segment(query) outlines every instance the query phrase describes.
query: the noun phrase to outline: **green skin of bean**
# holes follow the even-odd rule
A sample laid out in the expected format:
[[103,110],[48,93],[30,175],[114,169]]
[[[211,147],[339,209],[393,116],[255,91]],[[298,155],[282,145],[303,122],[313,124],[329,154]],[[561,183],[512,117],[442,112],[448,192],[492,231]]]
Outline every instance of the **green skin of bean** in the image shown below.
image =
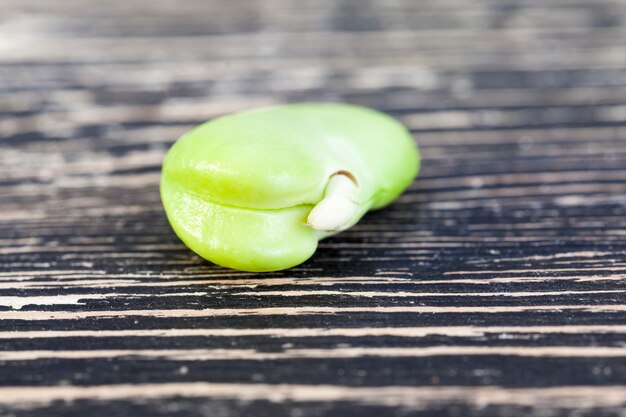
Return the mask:
[[307,225],[307,217],[315,205],[322,200],[330,177],[341,170],[350,172],[359,183],[351,200],[357,203],[358,210],[341,230],[351,227],[368,211],[387,206],[411,183],[418,172],[420,164],[419,152],[408,130],[394,118],[372,109],[347,104],[316,104],[306,103],[265,108],[221,117],[200,125],[184,135],[171,147],[162,164],[161,196],[168,219],[175,232],[186,245],[200,256],[219,265],[240,270],[258,272],[286,269],[302,263],[314,254],[319,240],[339,231],[318,231]]

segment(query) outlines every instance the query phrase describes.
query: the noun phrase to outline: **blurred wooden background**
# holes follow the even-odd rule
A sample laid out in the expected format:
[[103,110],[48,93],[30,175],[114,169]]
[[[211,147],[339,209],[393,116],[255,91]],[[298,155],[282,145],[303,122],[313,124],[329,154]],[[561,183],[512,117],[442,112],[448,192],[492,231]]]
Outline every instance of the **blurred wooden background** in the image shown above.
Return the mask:
[[[0,416],[272,416],[546,416],[625,416],[626,399],[626,2],[620,0],[440,0],[190,1],[0,0]],[[307,263],[282,273],[254,274],[225,270],[199,259],[180,243],[167,223],[158,197],[160,160],[173,141],[196,123],[225,113],[265,105],[302,101],[342,101],[372,106],[402,119],[411,129],[424,154],[422,175],[394,206],[369,215],[355,228],[321,243],[318,253]]]

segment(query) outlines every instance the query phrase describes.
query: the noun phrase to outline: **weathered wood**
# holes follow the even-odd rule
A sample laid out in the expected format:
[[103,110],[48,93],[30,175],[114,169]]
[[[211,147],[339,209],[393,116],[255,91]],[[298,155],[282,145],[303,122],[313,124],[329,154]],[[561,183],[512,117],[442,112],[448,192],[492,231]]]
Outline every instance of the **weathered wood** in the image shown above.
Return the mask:
[[[484,1],[209,1],[164,2],[4,0],[0,10],[0,415],[31,416],[375,416],[622,416],[626,405],[626,6],[624,0]],[[299,101],[344,101],[375,107],[402,119],[411,129],[424,154],[422,174],[408,192],[389,208],[368,215],[357,227],[323,242],[312,260],[288,271],[260,274],[224,270],[199,259],[180,243],[165,220],[158,193],[160,163],[166,150],[185,130],[206,119],[245,108]]]

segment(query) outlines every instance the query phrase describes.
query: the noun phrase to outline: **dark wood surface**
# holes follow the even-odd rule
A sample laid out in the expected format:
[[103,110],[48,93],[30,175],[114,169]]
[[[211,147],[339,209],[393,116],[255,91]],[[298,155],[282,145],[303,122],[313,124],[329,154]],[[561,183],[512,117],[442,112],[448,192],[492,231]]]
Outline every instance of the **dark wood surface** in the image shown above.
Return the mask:
[[[622,416],[626,415],[626,4],[621,0],[252,1],[1,0],[0,17],[0,416],[76,416],[291,416],[507,416]],[[255,274],[225,270],[200,259],[183,246],[167,224],[157,192],[163,152],[186,130],[205,119],[256,106],[301,101],[343,101],[371,106],[398,117],[410,127],[423,152],[423,171],[410,190],[389,208],[367,215],[357,227],[322,243],[312,260],[285,272]]]

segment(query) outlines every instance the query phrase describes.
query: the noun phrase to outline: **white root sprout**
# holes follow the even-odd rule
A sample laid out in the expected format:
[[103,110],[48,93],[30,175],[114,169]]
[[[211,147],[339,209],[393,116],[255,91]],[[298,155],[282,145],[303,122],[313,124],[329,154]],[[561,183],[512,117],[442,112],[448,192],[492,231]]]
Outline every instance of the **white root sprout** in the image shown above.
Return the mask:
[[358,188],[358,183],[353,174],[347,171],[339,171],[330,176],[325,192],[324,197],[312,210],[309,214],[307,221],[308,225],[315,230],[329,232],[342,230],[347,227],[360,210],[359,206],[355,201]]

